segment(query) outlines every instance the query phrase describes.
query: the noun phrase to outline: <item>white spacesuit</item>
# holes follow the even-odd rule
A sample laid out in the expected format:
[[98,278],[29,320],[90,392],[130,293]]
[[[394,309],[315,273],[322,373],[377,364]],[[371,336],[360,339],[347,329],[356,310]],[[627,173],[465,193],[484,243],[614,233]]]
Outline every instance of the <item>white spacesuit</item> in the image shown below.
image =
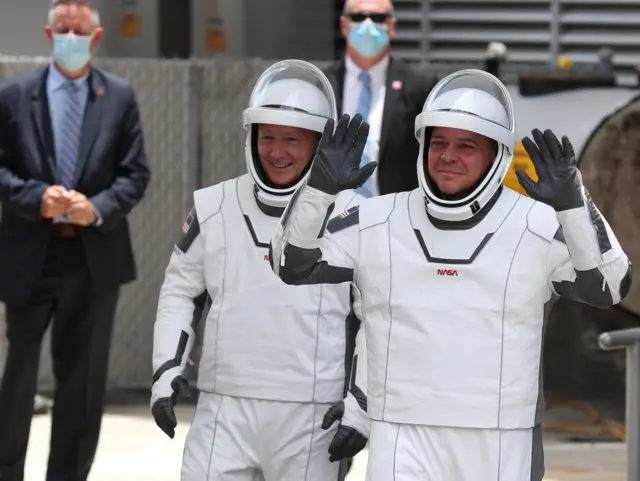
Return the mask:
[[[366,378],[346,375],[367,360],[352,365],[356,332],[350,326],[354,320],[349,282],[328,286],[288,286],[272,273],[268,243],[289,200],[307,176],[316,146],[327,120],[336,118],[336,101],[329,82],[318,68],[303,61],[289,60],[276,63],[263,73],[253,91],[245,114],[247,174],[194,192],[194,207],[188,215],[166,271],[154,327],[152,411],[158,425],[172,438],[176,422],[173,408],[177,396],[188,389],[183,374],[194,340],[194,323],[199,320],[203,292],[209,293],[211,305],[206,320],[197,386],[200,394],[196,411],[186,442],[182,471],[182,481],[323,481],[338,479],[340,464],[331,460],[348,458],[364,447],[369,428],[364,394]],[[344,191],[334,199],[336,213],[350,210],[362,198],[353,191]],[[274,177],[283,178],[300,166],[299,172],[286,184],[275,182]],[[356,357],[367,359],[361,343],[365,333],[359,333]],[[308,139],[310,148],[305,158],[295,157]],[[270,164],[260,151],[264,145]],[[351,385],[345,398],[347,377]],[[194,298],[199,301],[194,314]]]
[[[468,70],[451,74],[434,88],[416,121],[416,135],[422,147],[417,165],[421,187],[413,191],[368,199],[342,219],[341,225],[323,231],[323,220],[338,191],[360,185],[372,171],[367,167],[360,169],[358,162],[369,128],[359,117],[342,117],[333,135],[329,125],[324,133],[309,178],[296,194],[272,240],[274,270],[288,284],[330,283],[349,272],[359,291],[368,349],[368,405],[371,422],[368,481],[541,481],[544,470],[538,412],[543,400],[540,382],[543,329],[549,304],[559,296],[605,308],[621,301],[631,284],[631,266],[618,241],[584,188],[568,138],[560,145],[552,132],[533,131],[537,146],[527,137],[523,141],[539,175],[538,184],[519,171],[519,180],[531,197],[526,197],[501,185],[515,150],[514,110],[507,89],[494,77],[482,71]],[[474,133],[494,146],[487,168],[470,189],[457,196],[440,193],[425,166],[425,154],[432,146],[430,138],[435,128]],[[460,142],[460,155],[471,156],[478,147],[466,138]],[[464,173],[464,163],[454,166]]]

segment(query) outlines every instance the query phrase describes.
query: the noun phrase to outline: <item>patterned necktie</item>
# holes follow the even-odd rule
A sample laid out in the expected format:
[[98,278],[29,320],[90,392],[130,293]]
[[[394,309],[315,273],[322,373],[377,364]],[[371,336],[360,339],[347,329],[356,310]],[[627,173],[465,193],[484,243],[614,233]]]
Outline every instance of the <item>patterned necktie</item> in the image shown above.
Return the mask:
[[[368,120],[371,104],[372,97],[371,78],[369,71],[361,71],[359,77],[362,86],[357,107],[356,112],[362,115],[364,121]],[[373,192],[372,175],[361,187],[357,189],[357,192],[368,198],[373,196]],[[361,160],[360,167],[365,165],[371,160],[371,136],[369,136]]]
[[61,185],[70,190],[73,185],[78,154],[83,116],[78,98],[79,94],[79,89],[77,85],[71,81],[65,84],[66,99],[64,120],[63,124],[62,147],[60,150],[61,157],[58,161],[58,169]]

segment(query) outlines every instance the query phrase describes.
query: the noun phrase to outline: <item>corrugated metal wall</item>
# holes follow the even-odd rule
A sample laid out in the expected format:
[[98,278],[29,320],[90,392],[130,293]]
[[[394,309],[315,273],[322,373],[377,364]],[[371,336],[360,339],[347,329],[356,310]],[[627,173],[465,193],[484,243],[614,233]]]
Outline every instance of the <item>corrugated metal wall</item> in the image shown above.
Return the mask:
[[622,84],[637,84],[635,68],[640,62],[640,2],[633,0],[603,1],[589,0],[395,0],[394,4],[398,21],[398,32],[393,44],[394,54],[409,61],[436,64],[455,61],[464,64],[476,64],[482,60],[489,41],[501,41],[507,45],[509,51],[508,62],[515,64],[555,64],[558,55],[569,55],[575,62],[594,63],[598,60],[597,52],[602,47],[610,47],[614,52],[614,63],[618,81]]

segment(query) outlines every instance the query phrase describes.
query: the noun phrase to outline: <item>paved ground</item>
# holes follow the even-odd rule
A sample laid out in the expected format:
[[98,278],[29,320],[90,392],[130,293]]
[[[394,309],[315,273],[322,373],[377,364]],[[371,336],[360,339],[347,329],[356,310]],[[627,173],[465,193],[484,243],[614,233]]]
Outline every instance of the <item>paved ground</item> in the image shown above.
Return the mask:
[[[103,429],[97,458],[89,481],[178,481],[183,447],[192,412],[192,407],[182,407],[178,413],[180,423],[176,430],[176,437],[172,440],[159,431],[150,416],[145,406],[128,407],[110,407],[103,421]],[[544,481],[625,481],[625,445],[618,442],[592,443],[567,443],[555,436],[547,436],[546,443],[547,476]],[[48,447],[50,417],[37,415],[34,420],[29,448],[25,481],[44,481]],[[363,452],[357,459],[347,481],[364,481],[367,453]]]

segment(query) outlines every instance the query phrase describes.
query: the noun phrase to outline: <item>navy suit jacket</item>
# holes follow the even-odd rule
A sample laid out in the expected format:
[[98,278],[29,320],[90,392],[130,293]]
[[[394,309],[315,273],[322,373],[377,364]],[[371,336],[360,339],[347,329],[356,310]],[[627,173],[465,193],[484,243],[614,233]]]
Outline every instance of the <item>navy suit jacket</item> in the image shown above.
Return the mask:
[[[91,277],[96,287],[112,287],[134,280],[136,276],[136,268],[126,216],[143,197],[150,179],[137,103],[132,87],[126,80],[92,67],[88,78],[89,91],[82,129],[74,189],[86,195],[93,203],[103,219],[102,225],[83,228],[81,236]],[[49,66],[32,72],[9,79],[0,85],[0,202],[2,209],[0,220],[0,300],[10,304],[19,304],[26,301],[35,288],[41,272],[53,228],[52,220],[40,217],[41,197],[48,186],[59,184],[46,87]]]
[[[419,153],[419,145],[414,132],[415,119],[421,112],[427,97],[437,82],[437,77],[412,66],[397,58],[391,56],[386,77],[386,89],[381,130],[380,147],[378,162],[378,172],[379,190],[381,195],[412,190],[418,187],[417,170],[416,166]],[[337,106],[340,116],[342,111],[344,80],[346,72],[345,59],[341,58],[328,67],[324,72],[331,83],[336,96]]]

